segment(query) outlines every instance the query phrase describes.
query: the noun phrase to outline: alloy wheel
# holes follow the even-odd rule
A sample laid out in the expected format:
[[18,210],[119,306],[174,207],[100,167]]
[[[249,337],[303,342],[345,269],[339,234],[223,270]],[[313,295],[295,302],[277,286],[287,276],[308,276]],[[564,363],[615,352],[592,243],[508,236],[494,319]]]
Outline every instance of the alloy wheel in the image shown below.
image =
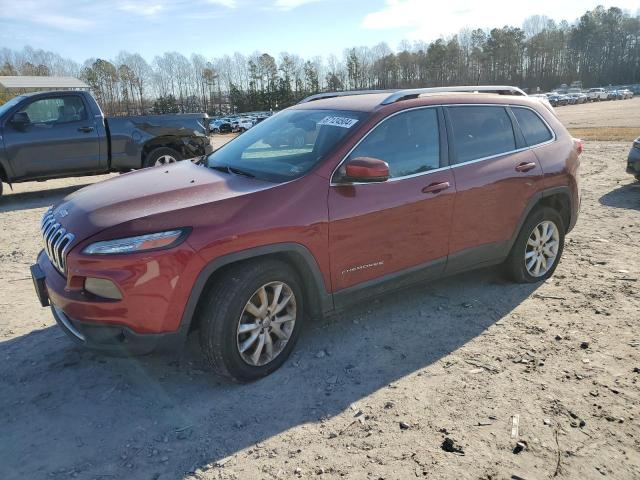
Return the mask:
[[282,352],[288,343],[294,330],[296,319],[296,299],[292,290],[286,283],[277,281],[263,285],[257,290],[246,303],[239,320],[237,331],[237,348],[244,362],[253,366],[260,366],[270,363]]
[[560,243],[560,237],[558,227],[552,221],[546,220],[539,223],[532,231],[527,242],[524,259],[526,271],[533,277],[542,277],[551,269],[556,262]]
[[167,165],[165,164],[175,163],[177,162],[176,158],[170,155],[162,155],[155,161],[154,166]]

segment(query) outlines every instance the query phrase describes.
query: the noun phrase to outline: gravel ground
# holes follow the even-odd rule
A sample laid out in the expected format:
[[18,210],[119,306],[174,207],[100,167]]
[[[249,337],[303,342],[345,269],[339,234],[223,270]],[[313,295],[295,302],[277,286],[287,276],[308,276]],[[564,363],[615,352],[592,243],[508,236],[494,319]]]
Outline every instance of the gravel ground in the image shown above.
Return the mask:
[[640,95],[631,99],[589,103],[578,105],[569,105],[556,108],[556,111],[567,128],[583,127],[588,128],[617,127],[636,127],[639,134],[640,132]]
[[276,374],[248,386],[226,384],[208,372],[194,339],[180,355],[113,358],[75,348],[55,325],[49,311],[38,306],[27,271],[40,248],[38,222],[45,209],[71,191],[100,177],[19,185],[0,202],[0,257],[4,289],[0,308],[0,479],[246,479],[261,478],[442,479],[640,478],[640,328],[640,256],[640,186],[623,170],[629,143],[587,142],[582,160],[583,205],[578,225],[568,238],[563,259],[554,276],[542,285],[515,285],[504,281],[496,269],[482,270],[394,293],[327,319],[309,323],[292,358]]

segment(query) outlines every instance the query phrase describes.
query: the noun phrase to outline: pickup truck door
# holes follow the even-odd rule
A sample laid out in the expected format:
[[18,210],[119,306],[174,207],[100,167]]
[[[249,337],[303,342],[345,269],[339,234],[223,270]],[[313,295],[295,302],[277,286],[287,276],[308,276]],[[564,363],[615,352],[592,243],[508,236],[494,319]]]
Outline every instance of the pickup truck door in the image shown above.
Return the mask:
[[25,113],[28,123],[16,124],[10,119],[5,123],[4,132],[5,152],[16,180],[33,179],[96,172],[100,171],[100,143],[95,121],[81,96],[70,94],[53,94],[46,97],[40,97],[22,106],[17,113]]

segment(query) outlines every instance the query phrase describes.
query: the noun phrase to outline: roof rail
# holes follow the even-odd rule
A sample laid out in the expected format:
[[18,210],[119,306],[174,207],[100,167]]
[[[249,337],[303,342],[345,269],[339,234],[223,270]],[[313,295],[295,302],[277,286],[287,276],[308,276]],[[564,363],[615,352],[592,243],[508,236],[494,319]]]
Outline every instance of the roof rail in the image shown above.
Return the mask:
[[381,102],[382,105],[385,105],[408,99],[416,98],[423,94],[451,92],[489,93],[493,93],[503,95],[513,95],[528,96],[525,92],[518,87],[508,86],[482,85],[484,86],[461,86],[439,87],[400,90],[394,92]]
[[349,91],[328,92],[315,94],[307,97],[298,102],[298,104],[301,104],[323,99],[333,98],[337,97],[359,95],[371,94],[390,93],[398,91],[396,90],[355,90]]

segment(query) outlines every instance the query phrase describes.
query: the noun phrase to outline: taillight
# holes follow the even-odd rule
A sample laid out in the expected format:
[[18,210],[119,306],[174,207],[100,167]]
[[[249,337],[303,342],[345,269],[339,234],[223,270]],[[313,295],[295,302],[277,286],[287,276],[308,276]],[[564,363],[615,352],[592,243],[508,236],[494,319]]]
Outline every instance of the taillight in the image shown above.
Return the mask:
[[582,140],[574,138],[573,141],[578,155],[582,154],[583,153],[584,145]]

